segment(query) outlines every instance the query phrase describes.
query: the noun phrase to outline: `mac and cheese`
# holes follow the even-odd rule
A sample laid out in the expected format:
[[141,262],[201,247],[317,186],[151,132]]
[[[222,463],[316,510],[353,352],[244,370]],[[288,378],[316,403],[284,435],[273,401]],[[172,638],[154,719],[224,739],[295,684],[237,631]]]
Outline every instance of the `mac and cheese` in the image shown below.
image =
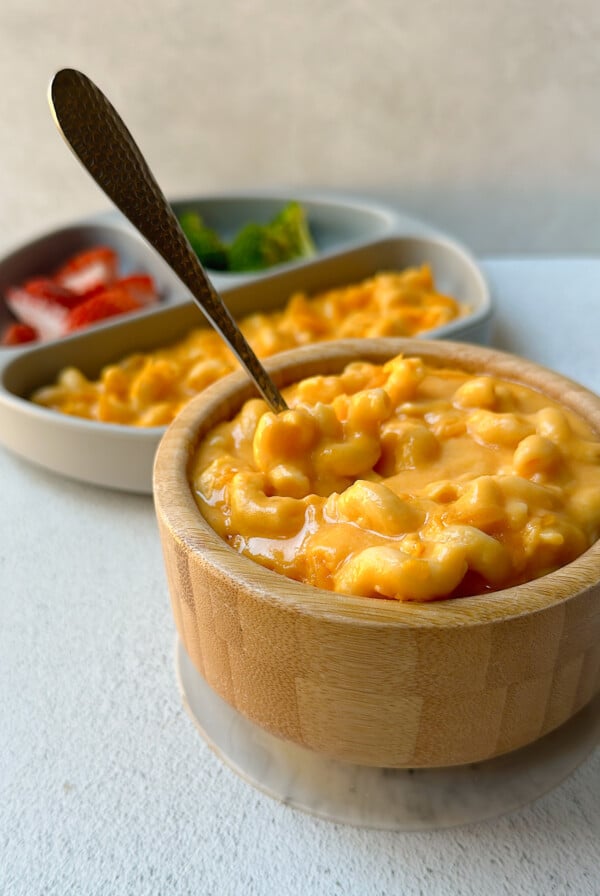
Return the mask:
[[536,578],[573,560],[600,537],[600,441],[583,420],[533,389],[488,375],[474,376],[459,370],[427,366],[421,359],[397,357],[381,366],[363,362],[350,363],[339,376],[314,376],[283,390],[289,410],[275,416],[260,398],[247,402],[233,421],[218,426],[200,443],[190,475],[199,508],[215,531],[236,550],[293,579],[346,594],[419,601],[484,593]]
[[[436,291],[431,271],[428,265],[399,272],[380,273],[360,283],[326,291],[311,297],[296,292],[281,311],[251,314],[239,322],[242,330],[259,358],[304,344],[336,338],[387,336],[411,336],[449,322],[467,311],[457,301]],[[32,397],[36,403],[69,414],[99,421],[142,426],[167,425],[188,401],[200,391],[238,366],[236,360],[218,334],[210,328],[198,328],[176,344],[148,353],[137,353],[104,368],[96,382],[71,366],[60,373],[55,384],[37,390]]]

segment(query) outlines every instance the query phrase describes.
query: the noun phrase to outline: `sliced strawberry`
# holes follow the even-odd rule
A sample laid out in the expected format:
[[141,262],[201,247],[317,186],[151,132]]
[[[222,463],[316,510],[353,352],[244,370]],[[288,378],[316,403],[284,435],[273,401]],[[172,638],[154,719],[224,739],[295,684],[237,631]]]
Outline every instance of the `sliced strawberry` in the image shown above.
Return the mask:
[[102,284],[98,284],[87,291],[78,294],[80,302],[79,300],[78,304],[79,304],[94,296],[102,293],[106,291],[108,287]]
[[32,327],[26,324],[18,323],[12,323],[4,331],[2,335],[1,344],[5,346],[14,346],[29,342],[36,341],[38,337],[36,330]]
[[130,295],[143,306],[155,304],[159,301],[159,296],[156,290],[153,278],[149,275],[136,273],[120,278],[115,282],[114,286],[124,289]]
[[5,296],[6,303],[19,322],[31,326],[38,332],[39,338],[43,340],[52,339],[64,335],[69,312],[81,299],[68,290],[58,286],[50,281],[41,278],[36,280],[29,281],[22,286],[9,289]]
[[105,245],[86,250],[75,255],[59,268],[54,277],[55,282],[79,294],[87,293],[97,286],[108,287],[117,279],[118,259],[116,252]]
[[116,286],[86,300],[68,313],[67,330],[71,331],[119,314],[139,309],[141,305],[126,291]]
[[59,285],[49,278],[41,277],[26,281],[20,286],[11,288],[7,291],[6,298],[7,302],[15,295],[24,290],[30,297],[36,298],[55,303],[69,309],[74,307],[81,301],[81,297],[76,293],[69,289]]

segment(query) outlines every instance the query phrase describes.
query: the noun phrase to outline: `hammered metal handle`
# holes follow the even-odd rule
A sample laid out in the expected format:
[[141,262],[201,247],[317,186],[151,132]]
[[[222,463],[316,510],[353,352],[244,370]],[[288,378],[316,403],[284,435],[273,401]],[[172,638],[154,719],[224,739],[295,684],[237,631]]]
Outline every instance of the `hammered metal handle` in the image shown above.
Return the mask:
[[116,111],[96,85],[82,73],[70,68],[58,72],[51,81],[48,98],[56,124],[69,146],[96,182],[118,208],[163,258],[189,290],[204,314],[225,340],[245,368],[272,409],[276,412],[287,409],[283,398],[246,340],[206,274],[183,232],[175,215],[129,131]]

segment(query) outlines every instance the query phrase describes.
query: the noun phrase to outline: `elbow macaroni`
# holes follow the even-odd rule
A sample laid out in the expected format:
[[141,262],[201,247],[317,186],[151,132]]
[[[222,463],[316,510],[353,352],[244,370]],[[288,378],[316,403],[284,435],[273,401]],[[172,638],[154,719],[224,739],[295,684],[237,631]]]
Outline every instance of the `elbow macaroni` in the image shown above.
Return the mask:
[[[331,290],[309,297],[303,293],[292,295],[284,310],[268,313],[255,313],[240,320],[240,327],[257,355],[263,357],[304,344],[336,338],[387,336],[411,336],[445,323],[467,312],[457,301],[436,291],[429,266],[402,271],[381,273],[360,283]],[[106,366],[97,381],[91,381],[75,368],[64,368],[54,384],[37,390],[32,397],[36,403],[64,413],[99,421],[140,426],[167,425],[193,396],[237,367],[237,362],[219,335],[209,328],[198,328],[174,345],[149,353],[131,355],[119,363]]]
[[483,593],[534,579],[571,561],[600,537],[600,442],[584,421],[541,394],[526,387],[490,376],[475,376],[453,369],[428,367],[419,359],[398,357],[381,366],[360,362],[351,364],[338,376],[308,378],[283,391],[289,410],[275,416],[259,398],[248,402],[233,421],[219,425],[200,443],[190,474],[199,509],[213,528],[238,551],[291,578],[345,594],[413,601],[423,601]]

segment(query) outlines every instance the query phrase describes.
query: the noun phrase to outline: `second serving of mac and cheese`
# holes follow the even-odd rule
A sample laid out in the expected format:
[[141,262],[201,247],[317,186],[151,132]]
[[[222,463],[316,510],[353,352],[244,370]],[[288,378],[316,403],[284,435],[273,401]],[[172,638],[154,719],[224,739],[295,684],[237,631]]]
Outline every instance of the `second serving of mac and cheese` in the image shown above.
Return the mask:
[[[297,346],[336,338],[410,336],[438,327],[467,312],[454,298],[443,295],[436,289],[430,269],[427,265],[398,272],[381,273],[358,283],[324,291],[312,296],[299,292],[292,296],[283,310],[249,315],[240,321],[240,327],[256,354],[262,358]],[[60,412],[98,421],[139,426],[161,426],[169,423],[189,400],[213,382],[237,368],[238,364],[220,336],[211,327],[197,329],[175,344],[151,352],[131,354],[120,362],[106,366],[97,380],[90,380],[78,369],[70,366],[61,371],[55,383],[37,390],[32,397],[34,402]]]
[[397,357],[382,365],[360,362],[350,363],[340,375],[312,377],[283,390],[289,410],[275,416],[261,399],[249,400],[233,420],[218,426],[201,441],[189,475],[199,508],[213,529],[235,549],[267,567],[302,582],[346,594],[412,601],[421,601],[486,593],[542,576],[575,559],[600,537],[600,440],[583,420],[539,392],[489,375],[472,375],[458,369],[430,367],[418,358]]

